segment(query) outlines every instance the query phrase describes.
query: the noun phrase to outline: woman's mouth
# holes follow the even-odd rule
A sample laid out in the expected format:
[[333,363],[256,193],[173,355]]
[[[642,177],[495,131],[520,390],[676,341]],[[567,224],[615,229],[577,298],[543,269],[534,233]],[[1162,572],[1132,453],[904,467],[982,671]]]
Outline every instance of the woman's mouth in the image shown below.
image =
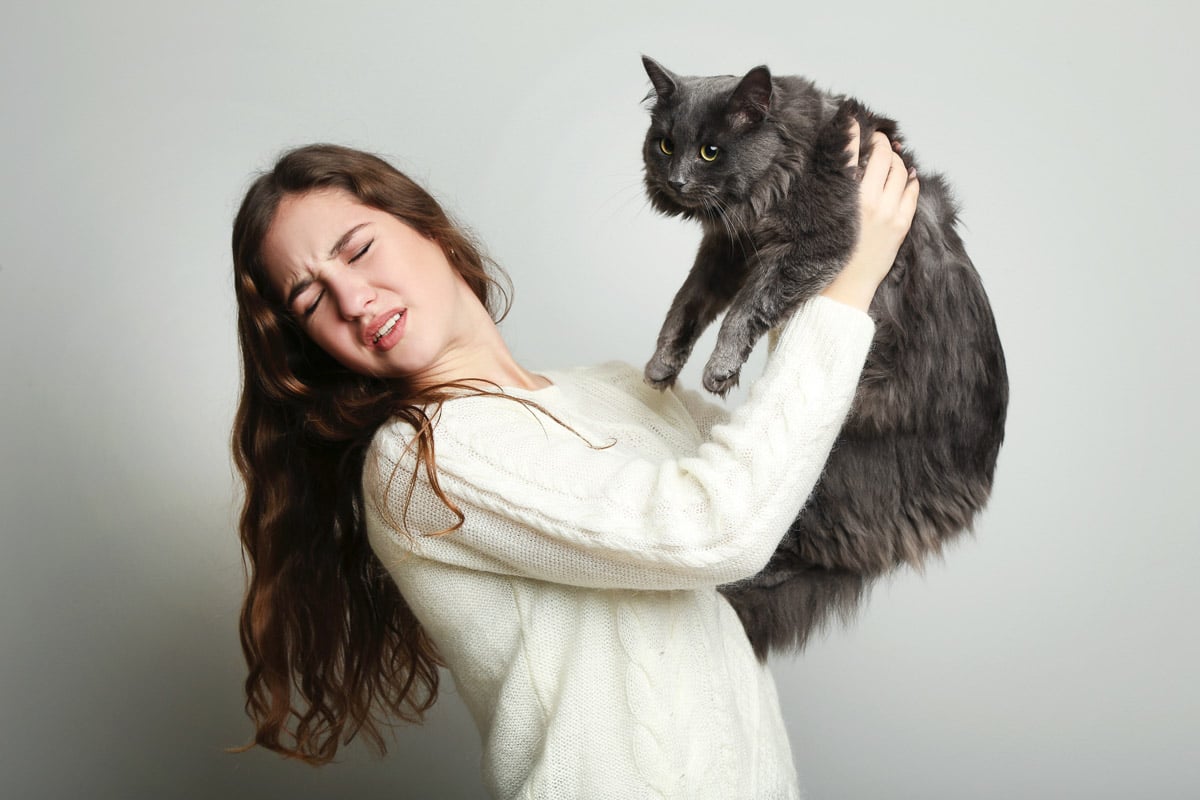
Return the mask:
[[393,329],[400,320],[403,312],[399,312],[394,315],[381,327],[377,331],[374,337],[374,341],[376,344],[384,337],[393,330]]
[[388,314],[370,337],[370,345],[377,349],[387,350],[397,342],[403,333],[407,309],[402,309]]

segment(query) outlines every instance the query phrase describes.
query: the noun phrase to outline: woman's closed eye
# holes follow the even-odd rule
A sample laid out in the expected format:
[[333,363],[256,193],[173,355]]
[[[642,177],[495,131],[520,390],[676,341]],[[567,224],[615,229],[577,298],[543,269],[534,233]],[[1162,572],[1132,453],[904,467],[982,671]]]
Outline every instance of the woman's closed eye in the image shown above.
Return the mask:
[[312,316],[324,295],[326,290],[322,289],[313,300],[311,304],[307,306],[302,313],[303,319],[307,321]]
[[[305,307],[301,313],[302,319],[307,321],[313,315],[324,296],[326,290],[322,289],[307,307]],[[367,254],[375,240],[372,239],[357,252],[347,263],[354,263]]]

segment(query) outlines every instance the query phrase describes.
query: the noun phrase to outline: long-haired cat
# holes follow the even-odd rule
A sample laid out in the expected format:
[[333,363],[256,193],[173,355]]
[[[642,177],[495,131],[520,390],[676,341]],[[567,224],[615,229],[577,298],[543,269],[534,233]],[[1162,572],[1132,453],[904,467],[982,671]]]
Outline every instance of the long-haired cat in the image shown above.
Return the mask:
[[[965,529],[988,500],[1004,431],[1008,394],[1005,360],[988,299],[956,229],[958,207],[943,177],[923,172],[915,220],[869,310],[877,328],[852,409],[819,482],[767,567],[754,578],[722,587],[761,659],[771,650],[797,649],[833,615],[849,618],[872,579],[903,563],[917,565]],[[679,77],[649,58],[642,58],[653,87],[651,121],[644,145],[645,183],[652,206],[664,214],[698,220],[705,230],[693,268],[675,297],[645,371],[646,380],[661,389],[671,385],[705,327],[726,310],[714,351],[704,369],[703,386],[722,395],[737,382],[740,368],[762,334],[787,318],[797,305],[823,288],[845,264],[858,235],[858,168],[845,166],[851,118],[860,124],[863,165],[874,130],[899,140],[897,125],[850,97],[826,93],[801,76],[773,77],[764,65],[742,76]],[[906,166],[916,166],[910,151],[899,149]]]

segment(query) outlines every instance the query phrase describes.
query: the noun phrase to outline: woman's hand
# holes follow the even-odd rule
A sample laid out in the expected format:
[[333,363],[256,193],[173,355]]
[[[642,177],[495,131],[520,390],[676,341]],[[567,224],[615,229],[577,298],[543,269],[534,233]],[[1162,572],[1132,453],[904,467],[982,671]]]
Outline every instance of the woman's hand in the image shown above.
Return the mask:
[[[870,154],[861,182],[859,195],[860,227],[857,241],[847,264],[821,294],[867,311],[878,286],[892,266],[899,248],[910,228],[916,209],[919,187],[915,172],[907,170],[899,154],[894,152],[885,133],[875,132],[872,137]],[[847,150],[849,167],[856,166],[859,149],[860,129],[856,120],[851,124],[851,140]]]

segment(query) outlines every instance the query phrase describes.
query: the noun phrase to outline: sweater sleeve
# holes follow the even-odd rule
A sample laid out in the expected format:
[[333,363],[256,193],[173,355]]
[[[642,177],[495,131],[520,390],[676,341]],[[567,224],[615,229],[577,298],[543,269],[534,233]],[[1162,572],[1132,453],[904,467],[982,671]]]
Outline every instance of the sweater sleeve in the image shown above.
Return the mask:
[[710,400],[697,390],[682,387],[677,384],[670,389],[679,400],[681,404],[695,423],[702,436],[708,439],[714,426],[730,422],[731,413],[728,408]]
[[[597,450],[569,430],[512,401],[495,398],[462,398],[448,403],[473,403],[474,412],[443,420],[435,428],[435,452],[439,484],[461,509],[466,521],[459,530],[440,536],[421,535],[450,527],[456,519],[434,494],[423,469],[419,469],[405,516],[414,462],[398,424],[382,427],[370,449],[364,476],[372,544],[386,565],[414,556],[467,568],[596,588],[675,589],[717,585],[756,574],[766,563],[815,484],[851,404],[875,326],[865,313],[821,296],[804,303],[782,329],[776,349],[742,405],[712,427],[707,440],[691,456],[655,459],[619,445]],[[595,443],[595,432],[579,431]]]

